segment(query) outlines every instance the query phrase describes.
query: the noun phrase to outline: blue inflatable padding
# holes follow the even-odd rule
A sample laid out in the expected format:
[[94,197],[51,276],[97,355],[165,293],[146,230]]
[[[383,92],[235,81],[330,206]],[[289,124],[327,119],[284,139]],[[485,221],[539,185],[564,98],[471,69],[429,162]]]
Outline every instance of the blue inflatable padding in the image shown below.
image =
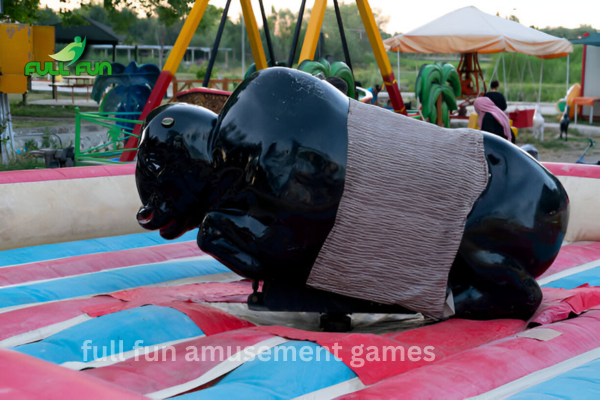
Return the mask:
[[600,286],[600,266],[589,270],[580,272],[560,279],[554,281],[547,284],[543,285],[543,287],[555,288],[572,289],[580,286],[587,283],[591,286]]
[[[214,386],[204,390],[183,395],[175,398],[187,400],[243,398],[248,399],[290,399],[344,382],[357,377],[353,371],[329,352],[329,361],[324,356],[328,352],[315,343],[303,341],[291,341],[271,349],[269,354],[265,353],[262,357],[269,361],[262,361],[257,357],[248,361],[230,373]],[[312,360],[308,361],[308,350],[304,350],[304,361],[300,357],[301,348],[311,349]],[[316,360],[316,350],[320,349],[320,361]],[[292,357],[292,350],[296,355],[296,361]],[[288,360],[283,359],[284,349]]]
[[525,390],[509,398],[512,399],[530,399],[534,398],[561,399],[600,399],[600,358],[565,373]]
[[[92,319],[55,334],[38,342],[20,346],[13,349],[19,352],[47,361],[58,364],[70,361],[88,362],[101,358],[130,351],[135,349],[136,341],[143,340],[137,343],[139,348],[202,335],[203,333],[188,316],[181,312],[171,308],[151,305],[118,312]],[[166,351],[167,357],[172,357],[171,351]],[[145,357],[140,350],[140,357]]]
[[69,257],[131,249],[173,243],[189,241],[196,241],[198,230],[195,229],[172,241],[167,241],[160,236],[158,231],[136,234],[94,239],[63,243],[43,245],[3,251],[0,252],[0,267],[22,264]]
[[67,277],[49,281],[12,287],[0,288],[0,308],[35,303],[67,299],[76,297],[100,294],[176,280],[198,276],[230,272],[230,270],[217,261],[209,258],[197,260],[175,261],[153,264],[148,264],[81,275]]

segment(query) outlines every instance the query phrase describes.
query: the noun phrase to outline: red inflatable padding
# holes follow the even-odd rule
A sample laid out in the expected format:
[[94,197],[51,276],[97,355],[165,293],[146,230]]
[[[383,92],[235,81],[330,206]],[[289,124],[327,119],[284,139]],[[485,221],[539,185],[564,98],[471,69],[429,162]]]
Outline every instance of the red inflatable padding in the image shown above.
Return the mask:
[[242,319],[216,308],[205,305],[179,301],[172,301],[174,302],[162,303],[156,305],[173,308],[185,314],[208,336],[215,335],[221,333],[247,328],[254,327],[253,323]]
[[455,356],[406,373],[392,378],[357,392],[339,397],[341,399],[433,399],[437,398],[450,399],[461,399],[482,394],[498,387],[596,348],[600,347],[600,311],[592,311],[573,319],[533,329],[553,329],[563,334],[545,342],[523,337],[511,337],[469,350]]
[[218,302],[245,303],[248,297],[252,292],[251,282],[241,281],[243,282],[229,282],[225,283],[217,282],[213,282],[193,284],[169,287],[146,287],[126,290],[109,294],[112,298],[122,300],[111,304],[86,307],[82,310],[94,317],[100,316],[123,310],[151,304],[157,305],[168,302],[177,301],[183,301],[193,303]]
[[[314,342],[328,349],[357,374],[364,385],[371,385],[391,377],[437,362],[461,352],[522,331],[525,327],[525,322],[516,320],[476,321],[460,320],[456,319],[404,332],[380,336],[369,334],[353,334],[310,332],[278,326],[269,327],[265,326],[253,328],[292,340],[306,340]],[[374,357],[376,352],[379,360]]]
[[594,165],[577,164],[569,163],[554,163],[546,162],[542,164],[551,172],[555,175],[560,176],[567,176],[587,178],[600,179],[600,166]]
[[[162,350],[137,358],[133,358],[110,366],[82,371],[86,375],[90,375],[141,394],[147,394],[162,390],[186,383],[198,378],[231,356],[249,346],[253,346],[268,339],[273,338],[273,335],[260,331],[244,329],[224,333],[219,335],[209,336],[174,345],[175,355],[169,350],[164,358]],[[193,359],[196,354],[199,360]]]
[[236,282],[210,282],[171,287],[139,288],[112,293],[112,296],[124,301],[145,301],[150,298],[160,301],[179,300],[188,300],[196,302],[214,302],[245,303],[249,295],[253,293],[251,281],[240,281]]
[[578,315],[583,312],[600,306],[600,287],[591,287],[586,284],[578,288],[572,289],[541,288],[544,296],[542,304],[530,320],[531,323],[544,325],[567,319],[574,315]]
[[149,300],[116,303],[89,307],[82,309],[92,317],[96,317],[146,305],[153,305],[173,308],[185,314],[207,335],[212,335],[238,329],[253,327],[253,323],[241,319],[235,316],[216,308],[201,304],[194,303],[189,300],[163,301],[158,298],[155,300]]
[[562,246],[556,259],[549,269],[537,279],[539,279],[552,275],[567,269],[585,264],[600,259],[600,242],[575,242],[568,245]]
[[417,345],[424,347],[432,343],[436,343],[436,355],[447,356],[455,354],[500,339],[507,337],[525,330],[526,326],[526,321],[508,319],[500,320],[482,321],[459,319],[451,319],[446,321],[421,328],[414,329],[398,333],[390,333],[383,335],[389,338]]
[[0,349],[0,370],[1,384],[0,397],[7,399],[30,399],[34,400],[55,399],[84,399],[88,400],[101,399],[117,399],[121,400],[136,399],[141,399],[145,397],[106,382],[54,364],[43,361],[27,355],[7,350]]
[[187,242],[102,253],[93,254],[50,260],[0,268],[0,286],[13,285],[33,281],[59,278],[96,272],[113,269],[145,264],[161,262],[182,258],[199,256],[204,254],[197,246],[195,241]]
[[98,296],[93,298],[68,300],[50,303],[39,303],[34,306],[2,313],[0,313],[0,341],[17,335],[26,333],[74,318],[78,317],[86,313],[80,309],[87,307],[100,305],[105,307],[122,302],[117,299],[108,296]]
[[5,184],[48,181],[74,179],[93,178],[109,176],[133,175],[135,171],[135,164],[127,164],[125,165],[97,166],[48,169],[20,170],[18,171],[0,172],[0,184]]

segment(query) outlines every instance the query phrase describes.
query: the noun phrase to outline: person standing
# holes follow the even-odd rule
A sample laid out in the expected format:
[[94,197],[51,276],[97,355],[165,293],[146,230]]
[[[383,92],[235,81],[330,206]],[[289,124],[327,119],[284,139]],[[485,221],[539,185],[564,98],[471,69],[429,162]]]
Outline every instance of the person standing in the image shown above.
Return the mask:
[[508,116],[496,106],[492,100],[486,97],[480,97],[475,100],[474,105],[475,111],[478,116],[478,119],[480,130],[495,134],[508,140],[514,143],[514,137],[513,137]]
[[377,99],[378,95],[381,90],[381,86],[380,85],[376,85],[372,87],[367,89],[369,91],[373,94],[373,98],[371,100],[370,104],[374,104],[377,105]]
[[506,111],[507,107],[507,103],[505,98],[502,93],[498,91],[499,87],[499,81],[495,80],[490,83],[490,91],[486,92],[485,96],[492,100],[495,105],[502,111]]

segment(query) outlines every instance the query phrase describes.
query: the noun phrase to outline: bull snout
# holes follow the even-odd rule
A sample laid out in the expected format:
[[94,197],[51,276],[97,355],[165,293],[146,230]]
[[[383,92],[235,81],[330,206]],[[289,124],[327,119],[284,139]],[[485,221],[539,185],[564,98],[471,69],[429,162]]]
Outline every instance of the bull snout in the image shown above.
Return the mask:
[[154,210],[151,206],[147,205],[146,206],[142,206],[138,212],[136,217],[138,222],[143,228],[150,229],[157,229],[155,228],[151,228],[150,225],[152,223],[152,219],[154,215]]

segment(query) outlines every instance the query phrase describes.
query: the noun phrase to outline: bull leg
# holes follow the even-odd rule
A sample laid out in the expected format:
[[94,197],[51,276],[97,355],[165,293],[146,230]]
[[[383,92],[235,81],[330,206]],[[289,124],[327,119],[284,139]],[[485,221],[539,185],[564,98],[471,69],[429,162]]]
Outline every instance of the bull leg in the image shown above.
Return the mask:
[[258,252],[257,239],[269,229],[257,220],[245,214],[238,215],[219,212],[212,212],[207,214],[201,226],[197,241],[200,248],[209,254],[218,255],[218,259],[238,274],[254,279],[260,279],[264,272],[263,267],[256,258]]
[[461,251],[454,263],[450,273],[450,281],[454,296],[456,317],[482,320],[502,318],[516,318],[527,320],[534,314],[542,300],[542,292],[536,281],[523,266],[514,258],[480,249],[475,251]]

